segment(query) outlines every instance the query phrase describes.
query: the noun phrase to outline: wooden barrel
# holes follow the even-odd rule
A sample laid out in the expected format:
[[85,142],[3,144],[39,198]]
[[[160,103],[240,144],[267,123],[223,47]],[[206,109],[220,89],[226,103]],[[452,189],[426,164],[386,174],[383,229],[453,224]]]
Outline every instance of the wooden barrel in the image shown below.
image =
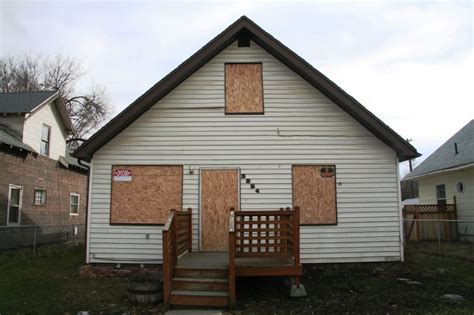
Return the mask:
[[127,290],[129,302],[136,304],[150,304],[159,302],[163,300],[163,285],[161,280],[155,275],[149,276],[149,274],[141,274],[137,275],[133,275],[130,277]]

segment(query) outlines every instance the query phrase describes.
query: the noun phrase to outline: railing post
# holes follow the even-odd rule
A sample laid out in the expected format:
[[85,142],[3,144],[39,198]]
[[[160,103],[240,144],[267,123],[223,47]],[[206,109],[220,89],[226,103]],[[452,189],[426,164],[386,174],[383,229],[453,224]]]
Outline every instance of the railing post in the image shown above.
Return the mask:
[[176,261],[173,256],[176,252],[175,248],[175,244],[170,244],[177,236],[173,235],[175,226],[175,213],[176,212],[172,211],[166,222],[162,232],[162,244],[163,266],[163,295],[164,303],[168,308],[170,301],[171,285],[173,274],[174,265]]
[[172,226],[171,224],[172,234],[171,240],[172,244],[172,254],[175,254],[171,257],[173,262],[174,265],[177,261],[177,241],[178,229],[177,231],[178,225],[177,223],[178,219],[177,214],[175,209],[171,209],[171,211],[174,215],[173,218],[174,218]]
[[188,215],[189,220],[188,225],[189,223],[188,230],[188,252],[191,253],[192,251],[192,209],[190,206],[188,209],[189,214]]
[[[293,251],[294,261],[294,265],[300,265],[300,213],[300,209],[297,205],[295,208],[294,206],[292,229],[293,227],[292,236]],[[300,276],[296,276],[295,279],[295,285],[298,289],[300,287],[301,281]]]
[[229,306],[232,307],[234,306],[236,299],[236,290],[235,259],[236,243],[235,236],[235,213],[232,207],[229,218],[229,270],[228,274],[229,278]]
[[170,264],[169,241],[169,231],[167,230],[163,230],[162,235],[162,242],[163,250],[162,248],[163,256],[163,295],[164,303],[167,307],[169,305],[169,301],[171,289],[171,282],[169,277],[171,272],[170,268]]

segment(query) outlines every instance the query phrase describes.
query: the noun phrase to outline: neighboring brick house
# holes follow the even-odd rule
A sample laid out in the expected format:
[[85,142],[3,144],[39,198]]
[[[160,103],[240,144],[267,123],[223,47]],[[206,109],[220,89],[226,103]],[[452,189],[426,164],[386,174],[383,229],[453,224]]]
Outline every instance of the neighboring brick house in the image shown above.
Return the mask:
[[66,110],[65,104],[57,91],[42,91],[40,92],[8,93],[0,93],[0,225],[84,225],[86,216],[87,192],[87,176],[88,168],[70,156],[67,151],[66,139],[74,130]]

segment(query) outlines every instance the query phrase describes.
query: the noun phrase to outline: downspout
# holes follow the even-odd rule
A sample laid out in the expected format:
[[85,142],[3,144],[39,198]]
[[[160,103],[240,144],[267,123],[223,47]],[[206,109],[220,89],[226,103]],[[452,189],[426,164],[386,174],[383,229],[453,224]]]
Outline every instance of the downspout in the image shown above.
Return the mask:
[[90,203],[91,185],[90,180],[91,182],[91,175],[92,167],[83,163],[83,160],[82,160],[78,158],[78,164],[82,166],[87,169],[87,182],[86,193],[87,191],[86,198],[86,206],[85,227],[85,235],[86,245],[85,250],[86,260],[86,264],[90,264],[90,259],[89,255],[90,251],[89,244],[89,223],[90,225],[89,219]]

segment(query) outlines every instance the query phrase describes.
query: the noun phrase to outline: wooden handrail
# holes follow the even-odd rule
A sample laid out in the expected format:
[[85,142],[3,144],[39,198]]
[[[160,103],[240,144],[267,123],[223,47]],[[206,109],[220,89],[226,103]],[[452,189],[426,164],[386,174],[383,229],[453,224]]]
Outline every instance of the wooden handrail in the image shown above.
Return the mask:
[[236,243],[235,236],[235,212],[232,207],[229,218],[229,266],[228,277],[229,277],[228,281],[229,285],[229,305],[234,306],[236,299],[236,291],[235,258],[235,241]]
[[165,223],[162,233],[163,274],[163,287],[164,303],[168,306],[171,290],[171,284],[175,268],[177,264],[178,257],[186,252],[192,250],[192,209],[188,207],[188,211],[177,211],[172,209],[170,214]]

